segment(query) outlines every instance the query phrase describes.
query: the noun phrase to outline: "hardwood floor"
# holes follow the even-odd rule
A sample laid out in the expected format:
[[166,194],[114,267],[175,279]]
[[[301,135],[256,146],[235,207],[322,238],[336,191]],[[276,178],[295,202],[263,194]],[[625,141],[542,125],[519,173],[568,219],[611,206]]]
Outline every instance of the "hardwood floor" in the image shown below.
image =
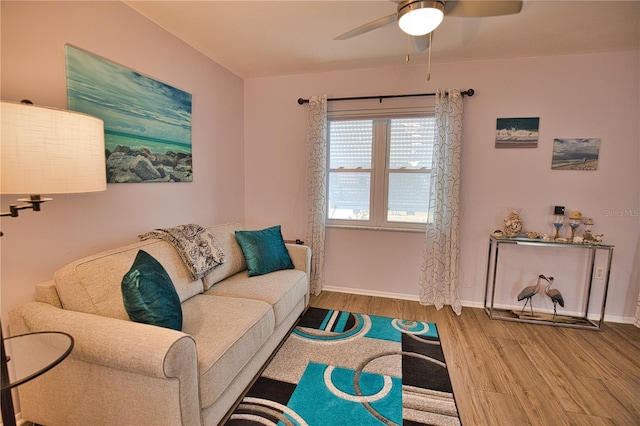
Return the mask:
[[466,426],[487,425],[640,425],[640,330],[630,324],[606,323],[602,331],[597,331],[490,320],[482,309],[464,308],[461,316],[456,316],[448,306],[439,311],[411,301],[338,293],[324,292],[311,298],[310,306],[399,318],[435,322],[439,332],[462,424]]

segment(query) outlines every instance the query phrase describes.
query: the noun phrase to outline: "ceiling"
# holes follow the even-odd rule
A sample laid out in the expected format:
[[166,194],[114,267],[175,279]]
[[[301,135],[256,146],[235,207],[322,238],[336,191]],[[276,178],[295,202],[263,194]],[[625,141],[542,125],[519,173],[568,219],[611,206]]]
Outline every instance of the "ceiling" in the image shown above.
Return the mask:
[[[357,26],[396,12],[397,4],[389,0],[323,0],[273,1],[269,0],[201,1],[124,1],[128,5],[216,62],[242,78],[255,78],[404,64],[407,59],[412,63],[427,63],[428,52],[415,53],[408,37],[394,23],[351,39],[338,41],[333,38]],[[445,17],[444,21],[433,34],[431,57],[433,63],[528,57],[611,51],[640,50],[640,0],[613,1],[609,0],[569,1],[551,0],[539,1],[525,0],[520,14],[507,16],[478,18]]]

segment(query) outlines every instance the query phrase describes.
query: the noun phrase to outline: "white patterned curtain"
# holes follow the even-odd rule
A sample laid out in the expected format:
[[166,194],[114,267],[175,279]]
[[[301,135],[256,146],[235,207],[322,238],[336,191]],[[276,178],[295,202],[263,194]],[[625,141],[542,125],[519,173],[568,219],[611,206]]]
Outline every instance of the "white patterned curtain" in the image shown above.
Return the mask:
[[324,259],[326,208],[326,175],[327,149],[326,145],[327,127],[327,100],[326,95],[321,96],[314,96],[309,99],[308,137],[307,146],[308,170],[308,223],[307,230],[308,244],[311,248],[312,252],[310,282],[310,290],[312,294],[319,295],[324,285]]
[[429,219],[427,225],[419,285],[420,303],[424,305],[434,305],[439,310],[445,305],[450,305],[455,313],[460,315],[462,307],[458,295],[459,232],[460,214],[460,165],[461,159],[463,102],[461,92],[456,89],[446,91],[439,89],[436,93],[436,134],[430,183],[429,206]]

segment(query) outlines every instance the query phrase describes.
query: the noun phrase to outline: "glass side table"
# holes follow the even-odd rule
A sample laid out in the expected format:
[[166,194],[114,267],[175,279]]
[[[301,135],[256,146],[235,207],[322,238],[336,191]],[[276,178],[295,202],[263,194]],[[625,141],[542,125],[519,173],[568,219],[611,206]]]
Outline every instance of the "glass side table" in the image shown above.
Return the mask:
[[2,339],[2,360],[1,383],[2,415],[3,425],[16,425],[11,389],[27,382],[45,373],[57,365],[71,353],[74,343],[72,336],[62,332],[35,332]]

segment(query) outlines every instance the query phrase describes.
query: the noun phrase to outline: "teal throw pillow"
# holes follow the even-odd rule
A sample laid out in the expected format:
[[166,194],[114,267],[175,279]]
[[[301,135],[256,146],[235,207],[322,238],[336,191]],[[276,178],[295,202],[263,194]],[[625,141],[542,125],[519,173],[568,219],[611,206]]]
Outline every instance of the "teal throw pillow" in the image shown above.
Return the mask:
[[235,231],[236,238],[241,248],[247,263],[248,271],[248,276],[257,276],[284,269],[294,269],[294,266],[284,242],[281,232],[281,226],[279,225],[273,227],[261,230],[253,231]]
[[162,265],[153,257],[144,251],[139,250],[135,260],[129,271],[123,277],[121,287],[125,309],[132,321],[149,324],[181,331],[183,320],[180,299],[168,274]]

